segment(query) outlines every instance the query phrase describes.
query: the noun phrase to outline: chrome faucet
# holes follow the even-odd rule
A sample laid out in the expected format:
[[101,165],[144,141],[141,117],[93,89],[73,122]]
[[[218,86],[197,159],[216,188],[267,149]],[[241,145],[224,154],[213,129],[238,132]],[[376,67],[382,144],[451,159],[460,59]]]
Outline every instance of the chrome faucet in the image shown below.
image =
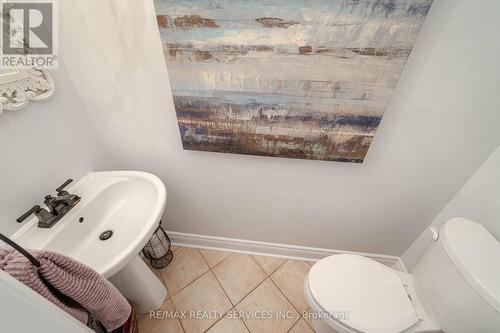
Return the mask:
[[72,194],[63,189],[67,186],[74,180],[69,179],[56,189],[57,195],[58,196],[46,195],[44,199],[44,203],[47,209],[42,208],[38,205],[35,206],[21,216],[16,220],[19,224],[33,214],[38,218],[38,227],[43,228],[50,228],[53,226],[77,204],[82,199],[78,195]]

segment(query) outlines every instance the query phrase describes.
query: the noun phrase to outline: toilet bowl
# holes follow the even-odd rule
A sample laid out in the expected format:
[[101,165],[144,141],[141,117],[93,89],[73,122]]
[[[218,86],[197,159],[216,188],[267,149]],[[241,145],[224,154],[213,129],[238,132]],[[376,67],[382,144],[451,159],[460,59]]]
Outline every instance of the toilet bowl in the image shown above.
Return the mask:
[[312,267],[304,284],[304,290],[306,298],[313,312],[311,317],[316,333],[328,333],[332,332],[343,333],[394,333],[439,332],[437,325],[431,320],[415,294],[412,278],[410,274],[398,272],[373,260],[357,255],[341,254],[328,257],[319,261]]
[[313,265],[304,283],[305,296],[312,310],[311,319],[317,333],[419,333],[442,332],[452,333],[479,332],[483,333],[498,332],[500,328],[500,249],[500,243],[480,224],[460,218],[456,218],[449,221],[439,229],[439,236],[428,248],[417,264],[413,274],[400,272],[363,256],[350,254],[339,254],[322,259]]

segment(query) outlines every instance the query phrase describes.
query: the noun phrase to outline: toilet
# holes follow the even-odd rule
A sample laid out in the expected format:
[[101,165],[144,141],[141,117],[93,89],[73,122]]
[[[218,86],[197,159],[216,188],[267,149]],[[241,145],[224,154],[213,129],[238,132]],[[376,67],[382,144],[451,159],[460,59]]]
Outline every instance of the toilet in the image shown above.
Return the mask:
[[311,317],[316,333],[428,333],[432,332],[463,333],[479,332],[484,333],[500,333],[500,244],[481,224],[462,218],[453,218],[439,228],[432,242],[419,260],[411,274],[400,272],[361,255],[345,254],[334,255],[323,259],[314,264],[307,276],[304,285],[305,296],[312,310]]

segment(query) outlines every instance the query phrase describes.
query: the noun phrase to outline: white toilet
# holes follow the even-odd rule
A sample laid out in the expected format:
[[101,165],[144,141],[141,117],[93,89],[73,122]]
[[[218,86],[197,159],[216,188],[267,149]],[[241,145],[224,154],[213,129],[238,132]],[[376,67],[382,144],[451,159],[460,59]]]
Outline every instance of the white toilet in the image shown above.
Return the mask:
[[305,294],[313,312],[313,325],[317,333],[416,333],[435,332],[458,333],[500,333],[500,243],[480,224],[461,218],[453,218],[441,227],[435,241],[428,247],[411,274],[399,272],[370,259],[357,255],[346,254],[334,255],[323,259],[314,264],[305,281]]

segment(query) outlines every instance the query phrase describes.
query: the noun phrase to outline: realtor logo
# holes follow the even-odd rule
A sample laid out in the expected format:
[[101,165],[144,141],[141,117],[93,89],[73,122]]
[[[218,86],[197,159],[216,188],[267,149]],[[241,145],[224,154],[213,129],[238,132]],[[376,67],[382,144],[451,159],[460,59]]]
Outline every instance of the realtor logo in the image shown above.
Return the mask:
[[56,3],[52,0],[39,1],[7,0],[2,2],[2,49],[3,53],[1,62],[2,66],[25,67],[55,68],[57,44],[56,32],[57,26],[55,8]]

